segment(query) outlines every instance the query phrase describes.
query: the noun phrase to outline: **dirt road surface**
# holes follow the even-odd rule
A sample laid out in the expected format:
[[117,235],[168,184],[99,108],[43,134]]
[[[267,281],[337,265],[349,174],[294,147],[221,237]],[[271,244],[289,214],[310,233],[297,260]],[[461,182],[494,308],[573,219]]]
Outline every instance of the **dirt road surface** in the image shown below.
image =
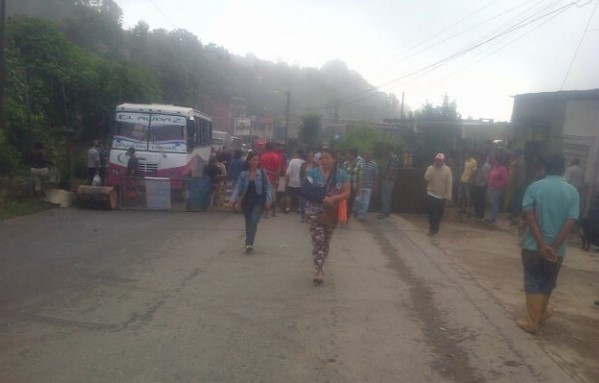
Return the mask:
[[0,222],[0,381],[5,382],[469,382],[597,382],[597,322],[599,311],[591,306],[597,292],[597,263],[590,253],[566,262],[555,299],[558,310],[539,337],[527,335],[513,325],[514,317],[524,312],[516,241],[511,232],[477,227],[468,222],[446,221],[439,236],[431,241],[424,233],[422,217],[394,217],[383,221],[372,219],[336,231],[323,285],[314,287],[308,231],[295,214],[260,221],[255,254],[243,255],[243,217],[226,213],[184,213],[58,209]]

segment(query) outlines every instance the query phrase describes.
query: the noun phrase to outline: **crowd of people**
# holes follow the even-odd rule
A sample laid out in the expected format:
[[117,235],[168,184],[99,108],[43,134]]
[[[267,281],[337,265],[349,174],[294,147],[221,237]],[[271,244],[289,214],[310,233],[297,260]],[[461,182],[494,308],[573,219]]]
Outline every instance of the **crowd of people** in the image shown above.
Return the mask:
[[[566,169],[565,158],[562,154],[553,153],[539,159],[535,166],[534,180],[527,186],[525,163],[520,149],[511,153],[509,165],[504,155],[486,156],[481,167],[472,152],[467,155],[459,182],[459,203],[462,213],[468,213],[468,209],[472,206],[476,217],[483,219],[486,193],[489,199],[490,212],[487,222],[494,223],[502,206],[504,194],[509,185],[511,189],[510,218],[515,219],[522,217],[526,227],[520,243],[523,269],[525,298],[527,313],[526,318],[516,321],[517,326],[527,332],[536,334],[541,324],[553,315],[553,307],[549,303],[552,291],[556,287],[557,277],[565,255],[565,244],[581,214],[581,195],[584,185],[584,178],[579,159],[573,159],[571,166]],[[452,198],[452,171],[445,163],[445,157],[442,152],[436,155],[434,164],[428,167],[425,176],[429,209],[429,235],[434,235],[439,232],[439,227],[445,203]],[[479,157],[482,163],[483,157]]]
[[[527,227],[520,243],[527,311],[527,318],[517,321],[518,326],[527,332],[536,333],[540,325],[554,313],[549,301],[565,254],[565,242],[583,211],[584,172],[579,159],[574,158],[567,170],[563,154],[551,154],[535,162],[533,180],[526,179],[527,170],[522,151],[516,150],[509,153],[498,151],[495,155],[467,153],[458,179],[454,162],[439,152],[424,173],[429,222],[429,235],[434,237],[439,231],[446,204],[453,199],[456,184],[459,212],[494,224],[507,203],[512,222],[522,219]],[[286,214],[299,213],[302,222],[308,222],[312,244],[312,257],[315,270],[314,283],[321,284],[324,280],[324,266],[334,231],[340,222],[346,227],[352,217],[361,222],[366,222],[372,196],[380,193],[381,208],[377,216],[381,220],[390,216],[392,197],[401,164],[398,156],[391,146],[387,148],[382,168],[375,162],[372,150],[365,150],[362,158],[356,149],[349,149],[342,158],[333,150],[326,148],[315,151],[296,150],[288,162],[281,146],[267,142],[263,151],[251,151],[244,160],[240,149],[224,159],[224,153],[213,153],[206,168],[206,174],[214,184],[219,178],[226,177],[234,187],[230,199],[231,206],[235,209],[239,207],[245,219],[245,253],[252,254],[260,218],[277,217],[277,210]],[[107,158],[106,152],[99,141],[95,141],[87,153],[87,183],[91,185],[103,183]],[[52,162],[47,159],[43,146],[40,142],[31,153],[31,171],[36,195],[43,195],[42,183]],[[137,169],[135,150],[130,147],[127,175]],[[348,212],[340,220],[342,207]],[[491,207],[486,216],[487,204]]]
[[[522,151],[515,150],[508,155],[502,152],[492,156],[467,153],[458,183],[458,205],[461,213],[494,223],[503,207],[508,187],[510,195],[509,205],[510,219],[523,219],[527,226],[520,244],[527,312],[527,317],[516,322],[517,326],[529,333],[537,333],[541,324],[553,315],[553,307],[549,303],[565,253],[565,242],[580,215],[580,194],[585,180],[577,158],[567,170],[563,154],[551,154],[539,160],[535,167],[534,180],[527,186],[526,169]],[[371,150],[366,150],[362,158],[356,149],[349,149],[343,162],[335,151],[328,149],[305,153],[297,150],[287,165],[284,155],[269,143],[264,154],[250,153],[235,186],[231,199],[233,206],[241,205],[246,223],[246,253],[252,253],[259,219],[268,216],[268,210],[272,209],[271,217],[275,217],[275,201],[279,200],[284,213],[300,212],[302,221],[308,222],[312,243],[312,255],[315,272],[314,283],[319,284],[324,281],[324,265],[328,255],[332,236],[339,223],[340,203],[346,203],[350,215],[362,222],[366,221],[368,209],[372,195],[380,190],[382,207],[378,216],[382,220],[390,215],[392,194],[400,166],[399,158],[391,147],[387,149],[384,167],[380,171]],[[443,153],[438,153],[424,175],[429,218],[429,235],[434,236],[439,232],[445,206],[453,197],[454,177]],[[484,216],[487,197],[490,206],[488,218]]]
[[[246,222],[246,232],[245,253],[253,252],[258,223],[261,218],[275,217],[279,214],[297,213],[302,221],[308,224],[313,246],[312,256],[315,269],[314,283],[320,284],[324,279],[323,267],[329,252],[329,247],[333,232],[338,225],[347,226],[351,218],[355,218],[361,222],[365,222],[373,194],[381,192],[382,207],[377,217],[382,220],[390,216],[393,187],[400,168],[399,158],[392,148],[388,148],[386,162],[382,172],[374,158],[372,150],[365,150],[363,157],[359,155],[357,149],[349,149],[343,158],[333,150],[327,148],[306,151],[296,150],[289,161],[285,157],[281,146],[268,142],[260,155],[252,151],[242,166],[234,160],[229,164],[229,174],[234,186],[230,201],[233,208],[241,208]],[[243,169],[237,178],[233,169]],[[344,212],[340,223],[340,204]],[[305,191],[311,187],[315,190]]]

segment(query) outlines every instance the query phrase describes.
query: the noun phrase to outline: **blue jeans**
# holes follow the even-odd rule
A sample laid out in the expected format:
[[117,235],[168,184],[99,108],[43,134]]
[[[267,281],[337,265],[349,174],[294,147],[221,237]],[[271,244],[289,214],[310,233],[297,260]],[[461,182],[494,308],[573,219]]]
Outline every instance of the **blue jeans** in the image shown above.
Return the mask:
[[262,202],[254,204],[242,204],[242,210],[244,215],[246,227],[246,238],[245,245],[253,245],[257,231],[258,222],[263,212],[264,206]]
[[364,188],[359,191],[359,195],[356,198],[354,208],[357,212],[359,218],[366,218],[370,201],[372,190],[371,188]]
[[491,221],[495,221],[498,215],[501,210],[502,196],[503,198],[504,188],[499,189],[489,189],[488,191],[491,208],[489,220]]
[[382,205],[381,213],[385,216],[389,216],[391,212],[392,193],[393,193],[394,180],[384,180],[382,183],[381,195]]

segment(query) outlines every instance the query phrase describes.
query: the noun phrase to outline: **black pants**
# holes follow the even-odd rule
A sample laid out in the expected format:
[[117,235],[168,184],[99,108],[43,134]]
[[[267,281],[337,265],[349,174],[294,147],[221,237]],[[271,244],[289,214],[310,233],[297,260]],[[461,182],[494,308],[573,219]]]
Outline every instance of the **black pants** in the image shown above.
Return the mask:
[[444,199],[440,199],[427,195],[427,200],[429,212],[429,234],[435,234],[439,232],[439,228],[440,224],[444,211],[446,200]]
[[356,197],[357,192],[356,190],[352,190],[351,192],[350,190],[350,195],[347,202],[347,219],[349,223],[349,219],[353,216],[353,209]]
[[287,186],[286,191],[288,196],[290,200],[290,206],[291,210],[295,211],[299,211],[300,205],[300,187],[293,187]]
[[96,168],[92,168],[88,167],[87,169],[87,173],[86,184],[88,185],[92,185],[93,179],[95,177],[96,173]]
[[474,186],[472,192],[473,205],[476,218],[484,218],[485,213],[486,199],[486,186]]

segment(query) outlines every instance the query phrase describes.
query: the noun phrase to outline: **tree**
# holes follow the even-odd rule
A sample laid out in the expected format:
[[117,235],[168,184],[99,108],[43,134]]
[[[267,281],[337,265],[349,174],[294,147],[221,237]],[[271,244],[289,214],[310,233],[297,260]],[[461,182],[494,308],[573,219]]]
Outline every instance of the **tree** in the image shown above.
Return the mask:
[[347,151],[348,149],[355,148],[361,153],[369,149],[373,150],[377,152],[381,151],[379,147],[384,144],[384,136],[382,132],[369,124],[361,124],[348,125],[346,133],[337,145],[337,149],[341,151]]
[[299,129],[298,140],[300,144],[306,148],[316,148],[320,145],[321,123],[321,119],[319,115],[313,114],[309,114],[301,117],[302,121]]
[[420,120],[450,121],[456,121],[461,119],[461,114],[457,110],[457,102],[455,99],[450,102],[447,94],[445,94],[443,98],[443,102],[441,105],[435,106],[430,102],[428,101],[423,105],[421,109],[417,110],[414,115],[414,118]]
[[457,104],[456,100],[449,101],[449,97],[445,94],[441,105],[435,107],[432,103],[427,102],[415,113],[414,118],[417,122],[419,132],[415,136],[414,166],[423,166],[430,163],[437,152],[442,152],[446,154],[450,153],[454,150],[457,138],[460,133],[458,122],[462,117],[457,110]]

